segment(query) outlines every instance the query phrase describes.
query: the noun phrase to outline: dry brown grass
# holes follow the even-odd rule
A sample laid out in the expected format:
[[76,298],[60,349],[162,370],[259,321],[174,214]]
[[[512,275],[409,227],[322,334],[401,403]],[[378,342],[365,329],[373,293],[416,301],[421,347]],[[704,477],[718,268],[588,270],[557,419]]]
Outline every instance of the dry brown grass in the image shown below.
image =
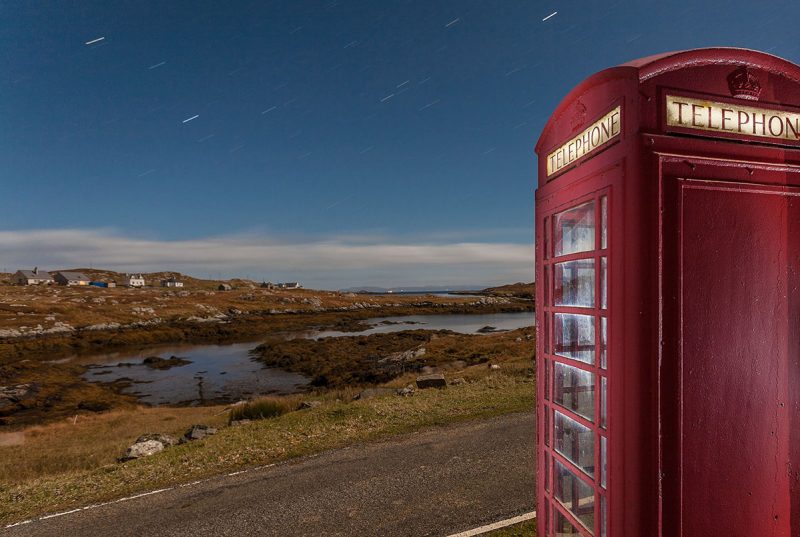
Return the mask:
[[161,407],[151,408],[142,407],[91,415],[82,415],[46,425],[30,427],[21,431],[24,441],[19,445],[0,447],[0,482],[20,482],[42,477],[89,470],[113,463],[138,436],[147,432],[161,432],[181,436],[191,424],[201,423],[217,426],[227,423],[227,413],[224,406],[210,407],[178,408]]
[[[191,412],[211,412],[211,409],[163,409],[164,414],[154,408],[140,423],[134,415],[119,414],[99,415],[94,426],[82,431],[63,424],[45,427],[28,449],[0,452],[4,461],[12,454],[16,467],[25,468],[31,477],[12,475],[0,481],[0,523],[8,523],[36,515],[79,506],[232,471],[413,431],[424,427],[533,409],[535,397],[534,379],[496,372],[472,382],[442,390],[423,390],[411,397],[385,396],[356,401],[331,399],[335,393],[329,393],[321,406],[239,426],[222,428],[218,434],[207,439],[173,447],[152,456],[122,464],[109,463],[110,459],[119,455],[127,440],[159,426],[162,431],[179,432],[186,426],[197,421],[208,422],[209,418]],[[74,466],[71,470],[47,462],[36,451],[47,448],[54,457],[57,444],[73,445],[62,464]],[[120,438],[119,442],[102,440],[115,435]],[[95,445],[85,441],[87,435],[99,443]],[[92,464],[81,463],[85,459],[92,460]],[[55,443],[48,447],[48,437]]]

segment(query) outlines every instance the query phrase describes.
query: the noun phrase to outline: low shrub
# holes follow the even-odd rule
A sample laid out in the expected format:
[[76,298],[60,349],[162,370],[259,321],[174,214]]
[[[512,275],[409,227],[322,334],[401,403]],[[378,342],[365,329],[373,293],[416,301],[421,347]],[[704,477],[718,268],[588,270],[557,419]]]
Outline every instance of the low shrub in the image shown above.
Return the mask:
[[230,410],[229,423],[245,419],[253,420],[273,418],[280,416],[293,410],[296,406],[289,401],[278,397],[264,397],[237,406]]

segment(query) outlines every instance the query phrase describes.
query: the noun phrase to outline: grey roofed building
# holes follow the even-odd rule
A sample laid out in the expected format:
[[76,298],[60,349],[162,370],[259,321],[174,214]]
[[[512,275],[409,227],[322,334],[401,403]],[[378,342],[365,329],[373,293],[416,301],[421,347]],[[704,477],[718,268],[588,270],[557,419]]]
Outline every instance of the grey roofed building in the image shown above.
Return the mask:
[[62,271],[54,273],[54,280],[59,284],[68,286],[75,285],[89,285],[91,280],[85,275],[83,273],[71,271]]
[[38,267],[31,270],[18,270],[13,276],[13,281],[18,284],[23,285],[35,285],[45,283],[53,283],[53,278],[49,272],[38,270]]

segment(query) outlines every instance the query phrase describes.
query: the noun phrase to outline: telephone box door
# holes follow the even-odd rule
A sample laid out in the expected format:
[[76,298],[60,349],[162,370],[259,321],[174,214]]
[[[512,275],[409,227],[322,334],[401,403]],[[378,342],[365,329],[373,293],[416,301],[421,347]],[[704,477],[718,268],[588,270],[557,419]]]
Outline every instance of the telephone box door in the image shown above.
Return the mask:
[[[672,352],[665,355],[664,369],[668,382],[661,398],[667,421],[672,423],[663,449],[667,459],[677,456],[667,468],[665,496],[675,511],[663,514],[665,527],[676,526],[663,534],[690,537],[707,535],[791,537],[792,513],[797,517],[798,471],[790,462],[797,460],[799,398],[797,394],[800,346],[800,188],[682,177],[666,178],[664,241],[672,255],[665,258],[664,273],[674,301],[671,341],[676,342]],[[755,181],[773,182],[769,171],[753,175]]]

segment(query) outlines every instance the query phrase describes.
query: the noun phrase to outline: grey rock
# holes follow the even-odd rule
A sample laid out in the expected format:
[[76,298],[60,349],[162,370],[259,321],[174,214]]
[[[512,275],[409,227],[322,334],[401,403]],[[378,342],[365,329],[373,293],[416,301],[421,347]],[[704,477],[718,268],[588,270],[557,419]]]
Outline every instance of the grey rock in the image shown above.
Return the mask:
[[416,391],[415,387],[413,385],[409,384],[409,385],[403,388],[397,390],[398,395],[406,397],[414,395]]
[[161,433],[147,433],[137,438],[136,443],[140,443],[150,441],[155,441],[159,442],[166,448],[177,444],[178,442],[176,438],[170,435]]
[[437,373],[426,375],[421,376],[416,379],[416,384],[418,389],[437,388],[446,388],[447,384],[444,375]]
[[217,429],[206,425],[199,424],[191,426],[180,440],[180,443],[185,443],[191,441],[204,439],[208,436],[216,434]]
[[489,364],[488,367],[488,369],[493,370],[497,370],[501,369],[500,365],[496,364]]
[[143,457],[152,455],[161,451],[164,449],[164,444],[155,440],[148,440],[141,442],[137,442],[131,445],[126,451],[126,455],[118,460],[121,462],[136,459]]
[[319,406],[323,403],[320,401],[302,401],[298,407],[299,410],[314,408]]

